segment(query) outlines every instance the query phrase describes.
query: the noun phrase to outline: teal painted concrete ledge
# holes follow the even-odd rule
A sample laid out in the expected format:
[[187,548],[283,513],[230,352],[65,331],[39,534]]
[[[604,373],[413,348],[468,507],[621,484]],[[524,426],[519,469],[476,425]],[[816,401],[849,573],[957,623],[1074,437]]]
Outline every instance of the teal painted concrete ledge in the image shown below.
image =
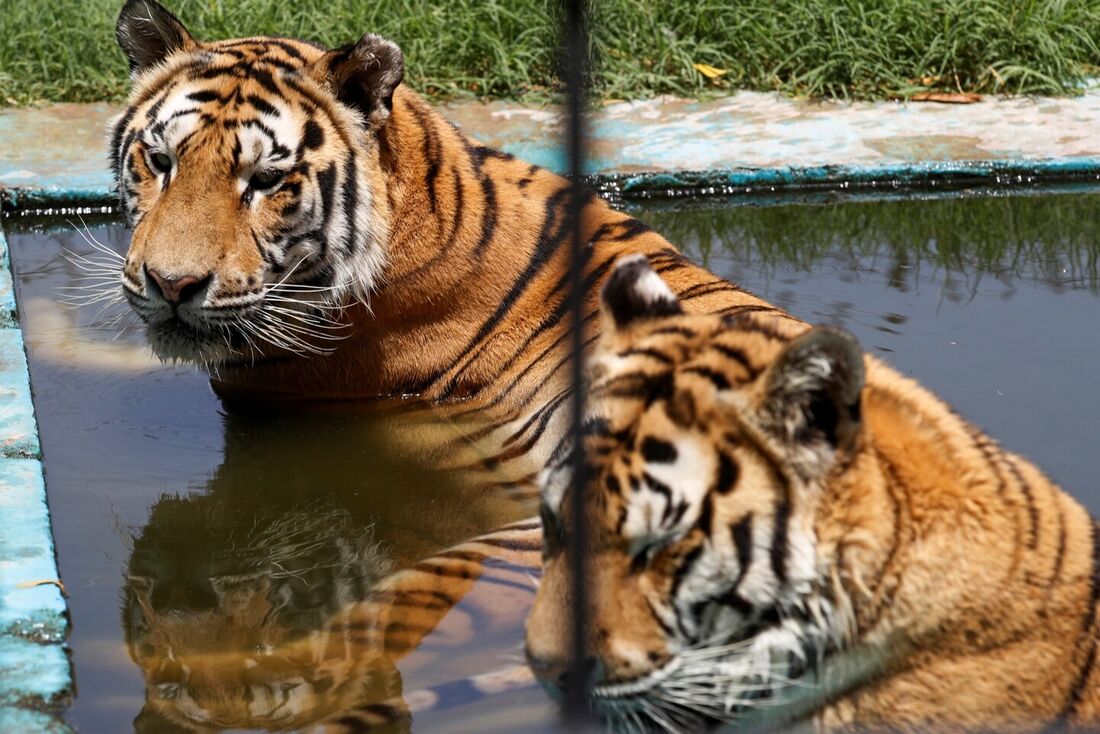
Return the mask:
[[[668,98],[609,104],[592,111],[590,126],[591,147],[588,170],[603,191],[629,199],[690,195],[740,195],[827,188],[877,190],[934,185],[980,185],[1006,187],[1061,181],[1100,182],[1100,88],[1074,98],[986,98],[973,105],[886,102],[848,103],[794,100],[777,95],[746,92],[704,102]],[[113,205],[114,201],[103,142],[108,122],[122,109],[107,104],[71,105],[0,111],[0,204],[7,210]],[[553,170],[563,170],[560,145],[563,125],[555,108],[470,102],[441,105],[442,113],[482,142]]]
[[61,717],[72,696],[73,678],[66,643],[69,621],[56,562],[40,454],[40,449],[22,333],[18,325],[11,266],[5,238],[0,231],[0,732],[64,732],[70,730]]

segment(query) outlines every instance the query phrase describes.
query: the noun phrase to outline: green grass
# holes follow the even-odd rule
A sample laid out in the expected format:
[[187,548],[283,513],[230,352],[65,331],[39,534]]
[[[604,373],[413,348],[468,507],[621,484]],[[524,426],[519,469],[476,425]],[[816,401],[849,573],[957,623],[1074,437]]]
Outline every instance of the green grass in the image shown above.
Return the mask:
[[[905,96],[924,89],[1022,94],[1070,94],[1100,65],[1100,0],[593,0],[594,93],[602,98],[633,98],[663,93],[697,96],[738,88],[777,90],[797,95],[863,98]],[[370,30],[389,36],[405,48],[409,83],[434,98],[479,97],[543,100],[553,95],[556,35],[555,0],[167,0],[199,39],[268,33],[310,38],[334,46]],[[126,88],[126,68],[112,36],[120,0],[0,0],[0,102],[121,100]],[[700,62],[727,72],[710,81],[693,67]]]

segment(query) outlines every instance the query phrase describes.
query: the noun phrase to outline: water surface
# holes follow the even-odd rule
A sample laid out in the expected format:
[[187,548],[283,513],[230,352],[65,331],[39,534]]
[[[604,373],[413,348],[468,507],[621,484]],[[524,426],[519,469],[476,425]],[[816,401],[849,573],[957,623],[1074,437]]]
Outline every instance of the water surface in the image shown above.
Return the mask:
[[[157,623],[208,619],[234,589],[255,593],[255,578],[278,578],[294,609],[283,624],[291,635],[306,635],[335,607],[353,600],[381,573],[530,512],[525,503],[457,486],[447,474],[394,448],[388,419],[371,406],[306,406],[291,413],[244,414],[226,409],[212,393],[204,376],[189,367],[161,365],[144,349],[140,330],[90,308],[70,310],[57,303],[61,287],[82,284],[80,270],[62,257],[62,249],[92,252],[73,227],[17,222],[10,233],[61,570],[74,620],[72,644],[79,693],[69,719],[83,732],[120,732],[137,725],[142,731],[176,731],[147,704],[143,673],[134,662],[159,644],[137,599],[162,616]],[[870,349],[933,389],[999,441],[1033,460],[1098,515],[1100,492],[1092,476],[1100,395],[1094,376],[1100,359],[1097,194],[1026,197],[965,197],[943,200],[639,211],[639,216],[706,265],[807,320],[847,327]],[[448,618],[422,648],[398,663],[405,691],[519,663],[522,614],[479,631],[486,619],[461,612]],[[535,690],[416,719],[414,731],[543,731],[555,728],[553,708]],[[121,252],[128,234],[116,224],[93,225],[88,234]]]

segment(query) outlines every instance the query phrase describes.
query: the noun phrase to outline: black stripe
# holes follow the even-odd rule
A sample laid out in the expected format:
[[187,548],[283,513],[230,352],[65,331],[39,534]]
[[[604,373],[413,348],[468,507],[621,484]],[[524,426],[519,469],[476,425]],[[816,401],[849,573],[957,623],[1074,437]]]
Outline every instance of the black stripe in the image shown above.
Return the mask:
[[759,334],[773,340],[785,343],[790,341],[791,337],[782,333],[775,328],[773,319],[765,321],[753,317],[753,313],[762,312],[776,313],[780,317],[791,318],[774,307],[746,305],[727,308],[720,312],[727,314],[725,322],[729,327]]
[[665,507],[662,514],[662,525],[667,524],[673,511],[672,498],[672,490],[668,485],[655,478],[648,472],[643,472],[643,477],[645,481],[647,489],[662,496],[665,501]]
[[[1100,539],[1098,535],[1097,525],[1093,523],[1090,528],[1090,542],[1092,549],[1092,571],[1089,578],[1089,587],[1088,608],[1084,618],[1080,636],[1091,638],[1089,642],[1089,651],[1084,663],[1079,671],[1062,710],[1056,720],[1060,724],[1065,724],[1081,703],[1087,683],[1095,666],[1097,654],[1097,636],[1095,628],[1097,617],[1097,606],[1100,601]],[[1074,649],[1080,649],[1082,640],[1080,638]]]
[[753,556],[753,514],[750,512],[730,528],[739,566],[739,572],[733,588],[735,590],[751,565]]
[[1030,483],[1026,481],[1011,455],[1004,455],[1004,459],[1009,471],[1017,483],[1020,490],[1024,494],[1029,516],[1029,528],[1028,545],[1029,549],[1034,550],[1038,547],[1039,537],[1039,527],[1040,523],[1039,512]]
[[1052,498],[1056,505],[1057,512],[1057,516],[1059,520],[1059,535],[1055,561],[1048,587],[1053,590],[1060,580],[1065,554],[1067,542],[1067,537],[1064,511],[1060,505],[1057,495]]
[[636,237],[651,231],[649,226],[637,219],[631,218],[621,224],[620,232],[613,238],[613,241],[622,242]]
[[[484,379],[488,385],[497,380],[521,358],[533,342],[560,323],[570,308],[567,299],[560,299],[550,313],[541,320],[537,327],[528,334],[522,343],[517,346],[509,357],[500,361],[491,375]],[[610,258],[589,272],[582,287],[584,292],[590,292],[614,263],[614,258]],[[568,273],[564,273],[547,296],[548,298],[563,290]],[[482,355],[484,345],[467,360],[467,365],[472,363]],[[586,249],[584,255],[584,264],[587,265],[588,259],[592,254],[592,249]],[[444,394],[448,394],[453,388],[453,383]]]
[[697,336],[696,332],[686,327],[673,325],[669,325],[656,328],[648,332],[649,335],[664,334],[674,334],[690,338],[694,338]]
[[723,356],[740,364],[750,376],[750,380],[761,372],[753,366],[744,352],[738,348],[719,343],[709,343],[706,348],[718,352]]
[[428,196],[430,209],[434,214],[437,210],[436,181],[440,172],[441,162],[441,145],[427,112],[418,105],[411,105],[410,108],[421,127],[423,136],[422,149],[422,154],[427,166],[427,172],[425,178],[425,184]]
[[[564,200],[569,191],[569,186],[563,186],[545,201],[544,220],[533,251],[524,270],[514,281],[509,291],[491,315],[486,319],[458,357],[444,372],[457,367],[461,362],[469,363],[469,357],[474,348],[488,337],[510,311],[521,296],[534,280],[537,274],[557,251],[564,241],[566,232],[564,218],[559,216],[562,212]],[[457,375],[444,390],[444,394],[451,392],[457,382]]]
[[986,460],[998,483],[998,493],[1003,495],[1007,492],[1008,484],[1002,471],[1006,468],[1018,485],[1020,492],[1024,495],[1029,524],[1027,545],[1031,550],[1037,547],[1038,511],[1030,490],[1030,486],[1026,484],[1011,460],[994,441],[972,425],[966,424],[965,427],[970,434],[972,442]]
[[737,290],[733,285],[724,279],[716,279],[718,280],[708,281],[701,283],[697,283],[678,293],[678,297],[682,300],[691,298],[701,291],[705,291],[715,286],[723,286]]
[[681,562],[675,571],[672,586],[670,592],[670,597],[674,605],[677,597],[680,587],[690,573],[694,565],[701,556],[704,550],[704,545],[700,543],[685,554]]
[[[482,575],[482,566],[478,566],[476,572],[467,569],[425,562],[416,565],[413,570],[438,577],[463,579],[482,584],[490,584],[512,588],[530,593],[535,589],[529,584],[522,584],[490,575]],[[449,558],[458,557],[458,560],[467,560],[462,558],[467,553],[460,551],[449,551],[440,554],[436,557]],[[466,561],[470,563],[476,563],[473,561]]]
[[313,150],[321,148],[324,144],[325,136],[321,127],[312,118],[305,122],[302,140],[302,144],[306,149]]
[[280,116],[278,109],[273,105],[263,98],[257,95],[250,95],[246,97],[246,101],[254,107],[260,113],[272,116]]
[[[336,163],[330,163],[328,167],[317,173],[317,180],[320,204],[324,207],[320,229],[318,258],[324,260],[327,253],[327,238],[329,234],[328,230],[335,201],[333,201],[337,176]],[[311,236],[318,233],[314,232],[306,235]]]
[[682,372],[687,373],[697,374],[708,379],[718,390],[725,390],[730,388],[731,384],[728,378],[724,375],[714,370],[704,366],[693,366],[682,369]]
[[566,388],[555,395],[550,401],[543,405],[531,414],[521,427],[514,432],[506,439],[501,444],[502,447],[507,447],[519,439],[533,425],[538,421],[542,423],[541,429],[545,429],[545,420],[542,420],[548,413],[554,410],[554,405],[569,396],[571,392],[570,388]]
[[789,539],[790,501],[787,497],[777,504],[775,510],[774,521],[775,525],[770,553],[771,567],[776,578],[781,582],[785,582],[787,578],[787,559]]
[[210,90],[201,90],[193,92],[187,94],[186,97],[191,100],[200,103],[205,103],[222,99],[217,92]]
[[622,358],[633,356],[643,356],[651,358],[665,364],[673,364],[674,359],[655,348],[630,348],[616,355]]
[[[483,198],[483,205],[481,233],[473,251],[476,257],[482,257],[493,237],[496,225],[498,208],[495,185],[491,177],[485,174],[481,166],[484,156],[477,152],[484,148],[472,150],[471,159],[474,163],[474,169],[480,181]],[[464,139],[467,149],[470,150],[470,143]]]
[[353,716],[342,716],[334,722],[343,727],[351,734],[364,734],[371,731],[375,725],[368,724]]
[[651,436],[648,436],[642,440],[641,451],[642,455],[647,462],[654,463],[672,463],[676,461],[678,456],[677,450],[674,444]]
[[714,491],[720,494],[727,494],[733,490],[739,475],[739,469],[734,459],[724,452],[719,452]]
[[112,171],[116,177],[116,183],[121,190],[121,178],[122,144],[124,135],[128,126],[133,119],[137,109],[131,106],[117,122],[112,132],[111,141],[111,148],[109,152],[109,158]]
[[345,161],[344,172],[345,178],[342,189],[342,202],[346,226],[346,233],[345,246],[349,255],[354,254],[357,248],[359,237],[357,215],[359,198],[358,193],[358,174],[354,152],[350,151]]

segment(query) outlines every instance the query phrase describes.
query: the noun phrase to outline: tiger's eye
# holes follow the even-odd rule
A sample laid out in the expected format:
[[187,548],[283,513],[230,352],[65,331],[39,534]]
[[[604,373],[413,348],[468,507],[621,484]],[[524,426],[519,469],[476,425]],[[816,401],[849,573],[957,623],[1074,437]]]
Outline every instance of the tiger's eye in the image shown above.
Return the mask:
[[282,172],[277,170],[268,169],[259,171],[253,174],[249,180],[249,186],[256,190],[265,190],[273,188],[281,182],[284,177]]
[[172,158],[168,155],[161,152],[150,154],[150,161],[153,168],[160,173],[167,173],[171,171],[173,164]]

